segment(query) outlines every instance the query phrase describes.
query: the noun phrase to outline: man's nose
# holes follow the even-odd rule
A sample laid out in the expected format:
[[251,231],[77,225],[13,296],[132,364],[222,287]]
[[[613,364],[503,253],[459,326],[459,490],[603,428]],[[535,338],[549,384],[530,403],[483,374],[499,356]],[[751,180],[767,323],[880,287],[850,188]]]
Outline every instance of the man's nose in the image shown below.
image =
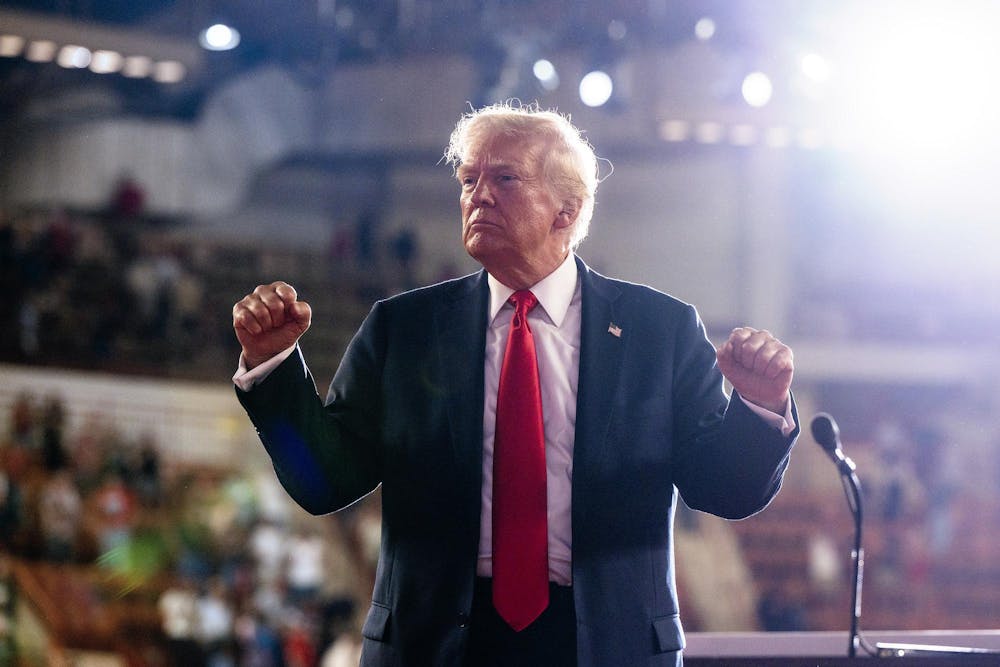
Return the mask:
[[494,201],[486,178],[481,176],[478,180],[471,194],[472,203],[477,206],[485,205],[489,206],[493,205]]

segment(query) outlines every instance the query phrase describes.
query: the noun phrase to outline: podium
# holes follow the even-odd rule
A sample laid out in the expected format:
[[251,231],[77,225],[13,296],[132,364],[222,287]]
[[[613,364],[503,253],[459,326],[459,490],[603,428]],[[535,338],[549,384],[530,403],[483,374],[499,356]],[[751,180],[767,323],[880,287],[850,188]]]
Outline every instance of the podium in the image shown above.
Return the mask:
[[846,654],[847,632],[782,632],[688,633],[684,661],[686,667],[826,667],[857,666],[859,662],[880,664],[886,667],[955,667],[989,665],[993,667],[1000,665],[1000,630],[962,631],[865,631],[865,637],[870,643],[888,646],[918,645],[922,647],[971,647],[992,653],[939,653],[925,651],[897,656],[895,651],[885,651],[886,657],[870,657],[866,653],[850,659]]
[[876,658],[859,656],[854,658],[844,657],[755,657],[733,658],[684,657],[684,667],[857,667],[861,665],[873,664],[886,667],[962,667],[966,665],[978,667],[997,667],[999,655],[978,655],[974,654],[957,657],[932,656],[922,657]]

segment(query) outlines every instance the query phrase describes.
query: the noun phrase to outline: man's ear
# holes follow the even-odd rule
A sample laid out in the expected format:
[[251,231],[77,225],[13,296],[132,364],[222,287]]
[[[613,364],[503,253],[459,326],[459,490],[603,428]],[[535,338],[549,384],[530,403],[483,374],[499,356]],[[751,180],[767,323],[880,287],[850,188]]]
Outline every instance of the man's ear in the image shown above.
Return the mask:
[[574,225],[579,215],[581,208],[580,202],[574,198],[563,203],[562,209],[558,214],[554,226],[558,229],[568,228]]

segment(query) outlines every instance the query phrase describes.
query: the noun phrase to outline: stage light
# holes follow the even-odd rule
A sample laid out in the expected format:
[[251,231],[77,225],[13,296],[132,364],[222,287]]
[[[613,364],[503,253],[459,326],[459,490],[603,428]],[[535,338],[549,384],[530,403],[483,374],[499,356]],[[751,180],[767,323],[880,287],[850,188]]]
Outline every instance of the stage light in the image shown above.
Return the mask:
[[627,31],[627,26],[623,21],[615,19],[609,22],[607,29],[608,37],[613,41],[620,41],[625,38]]
[[553,64],[548,59],[539,59],[533,64],[532,71],[542,88],[548,91],[552,91],[558,88],[559,84],[559,79],[558,74]]
[[155,64],[153,70],[152,78],[159,83],[177,83],[184,79],[186,75],[186,70],[183,64],[177,61],[162,61]]
[[129,78],[142,78],[150,76],[152,69],[152,61],[149,57],[143,56],[128,56],[124,58],[121,73],[122,75]]
[[217,23],[203,30],[199,37],[199,42],[204,49],[212,51],[225,51],[233,49],[239,45],[241,37],[239,32],[234,28],[222,23]]
[[756,143],[758,139],[758,130],[755,126],[747,124],[737,124],[729,127],[729,143],[735,146],[750,146]]
[[123,66],[123,58],[121,54],[116,51],[108,50],[99,50],[94,52],[90,66],[90,70],[99,74],[112,73],[120,71]]
[[24,47],[25,39],[18,35],[13,35],[5,34],[0,36],[0,56],[5,57],[16,57],[20,55]]
[[691,129],[691,125],[688,121],[680,120],[667,120],[660,124],[660,136],[663,140],[674,143],[686,141],[689,137]]
[[54,58],[56,53],[57,47],[56,43],[50,40],[36,40],[29,43],[25,54],[25,58],[30,61],[39,63],[44,62],[51,62]]
[[581,101],[588,107],[599,107],[605,104],[610,98],[613,92],[613,82],[610,76],[606,72],[599,70],[595,70],[588,73],[581,79],[579,87],[579,93]]
[[702,17],[695,23],[694,33],[697,39],[704,41],[710,40],[714,35],[716,31],[716,25],[714,20],[709,17]]
[[92,56],[90,50],[84,47],[76,45],[66,45],[61,48],[56,61],[60,66],[70,69],[74,68],[79,69],[85,68],[90,64]]
[[773,86],[768,76],[761,72],[753,72],[745,77],[743,81],[741,90],[744,99],[750,106],[759,108],[765,106],[771,99],[773,92]]
[[723,138],[724,132],[724,128],[722,124],[714,121],[706,121],[697,124],[695,128],[695,139],[698,143],[709,144],[718,144]]
[[175,82],[201,70],[205,52],[190,38],[171,37],[160,33],[142,32],[132,27],[118,28],[108,25],[66,19],[0,7],[0,57],[20,57],[35,63],[55,63],[68,68],[88,68],[96,74],[118,72],[132,78],[150,76],[153,62],[174,63],[161,69],[160,76],[164,82]]
[[831,70],[830,65],[826,59],[817,53],[808,53],[802,56],[800,63],[801,72],[810,80],[821,83],[826,81],[830,78]]
[[1000,45],[994,36],[1000,23],[1000,5],[994,2],[941,4],[927,2],[892,4],[844,13],[839,20],[840,28],[850,27],[850,40],[827,45],[837,70],[824,91],[824,107],[833,135],[849,137],[851,145],[863,151],[881,174],[902,173],[934,180],[941,171],[941,160],[954,160],[958,163],[995,155],[1000,142],[995,131],[995,119],[1000,116],[1000,93],[994,83],[1000,75]]

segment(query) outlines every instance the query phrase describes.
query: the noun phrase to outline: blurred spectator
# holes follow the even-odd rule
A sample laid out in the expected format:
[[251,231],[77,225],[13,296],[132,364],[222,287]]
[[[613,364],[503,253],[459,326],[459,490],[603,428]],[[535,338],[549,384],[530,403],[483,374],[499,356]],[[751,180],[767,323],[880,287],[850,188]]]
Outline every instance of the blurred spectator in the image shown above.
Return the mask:
[[18,538],[22,523],[23,515],[23,501],[20,486],[17,480],[8,475],[6,470],[0,467],[0,552],[13,549]]
[[99,549],[102,555],[108,555],[127,545],[130,539],[136,513],[136,498],[124,481],[120,473],[116,471],[111,471],[105,474],[104,482],[94,493],[90,501],[94,510],[95,530]]
[[17,605],[17,588],[10,561],[6,554],[0,551],[0,665],[18,665],[17,652],[17,647],[15,643],[15,621]]
[[286,559],[286,575],[289,603],[297,607],[318,602],[321,589],[324,579],[324,542],[316,532],[305,528],[300,528],[287,540]]
[[205,288],[202,281],[198,275],[190,271],[182,270],[176,278],[173,297],[175,321],[171,327],[177,334],[175,342],[174,354],[187,355],[200,349],[206,342],[204,327],[204,292]]
[[270,584],[278,581],[283,574],[282,567],[285,557],[287,532],[275,522],[265,519],[258,521],[251,531],[249,542],[249,547],[255,563],[257,580],[263,584]]
[[361,638],[352,633],[343,633],[327,648],[320,661],[320,667],[355,667],[359,664],[361,655]]
[[105,439],[111,428],[106,419],[103,415],[95,413],[87,416],[82,426],[70,440],[71,457],[76,483],[82,495],[86,497],[92,494],[102,483],[105,466]]
[[126,281],[138,308],[139,322],[139,335],[158,341],[162,340],[166,337],[174,306],[176,284],[181,272],[180,264],[170,251],[165,239],[155,237],[145,237],[142,242],[140,253],[126,268]]
[[390,251],[400,273],[401,289],[408,290],[417,286],[416,269],[415,265],[418,259],[419,247],[417,235],[412,227],[407,226],[399,230],[392,238],[390,242]]
[[53,472],[66,466],[67,458],[63,442],[65,422],[65,408],[61,398],[53,395],[47,399],[41,420],[42,436],[42,461],[46,471]]
[[211,577],[197,601],[197,618],[198,628],[196,634],[202,646],[202,650],[206,658],[207,667],[233,667],[235,659],[234,613],[229,601],[225,582],[217,577]]
[[5,468],[12,479],[24,479],[30,467],[35,463],[39,446],[38,432],[33,401],[30,395],[22,392],[15,400],[11,410],[11,428],[8,442],[5,447]]
[[376,211],[369,209],[364,211],[358,216],[355,227],[356,258],[360,269],[364,270],[376,267],[378,260],[376,245],[381,231],[381,217]]
[[64,468],[51,473],[41,488],[39,503],[39,521],[44,541],[44,556],[51,561],[65,563],[74,561],[76,557],[83,509],[83,504],[79,493],[73,481],[70,471]]
[[283,656],[286,667],[314,667],[318,658],[318,649],[316,645],[316,637],[317,633],[308,615],[296,610],[291,610],[286,617],[283,635]]
[[152,434],[146,433],[140,438],[138,455],[139,459],[133,482],[139,501],[144,507],[151,508],[158,507],[161,501],[162,487],[159,452]]
[[240,660],[239,667],[283,667],[284,663],[280,635],[256,612],[249,610],[240,615],[236,623],[236,634],[239,645]]
[[198,620],[198,600],[196,588],[190,579],[182,577],[163,591],[158,600],[163,632],[167,639],[170,658],[169,665],[198,667],[205,664],[204,655],[197,640]]
[[144,189],[131,174],[125,173],[120,176],[115,186],[111,200],[110,212],[115,219],[128,221],[135,218],[144,212],[146,195]]
[[786,591],[782,591],[772,587],[766,590],[760,597],[758,604],[758,609],[761,626],[764,631],[803,631],[807,629],[807,625],[805,621],[805,610],[801,601],[796,599]]
[[11,410],[11,436],[12,444],[32,449],[36,447],[35,434],[35,410],[31,395],[26,392],[20,392],[15,400]]

